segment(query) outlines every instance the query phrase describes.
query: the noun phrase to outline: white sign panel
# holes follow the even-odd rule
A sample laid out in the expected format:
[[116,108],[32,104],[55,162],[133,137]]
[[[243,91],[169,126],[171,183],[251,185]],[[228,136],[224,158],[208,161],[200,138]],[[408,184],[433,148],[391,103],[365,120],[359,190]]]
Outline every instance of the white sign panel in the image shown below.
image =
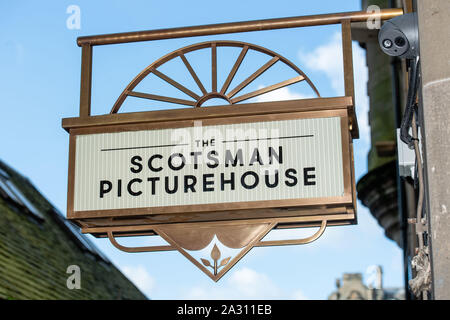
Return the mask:
[[231,203],[276,200],[340,197],[344,195],[344,182],[341,127],[341,117],[299,119],[205,126],[198,122],[195,127],[76,135],[74,190],[74,211],[106,210]]

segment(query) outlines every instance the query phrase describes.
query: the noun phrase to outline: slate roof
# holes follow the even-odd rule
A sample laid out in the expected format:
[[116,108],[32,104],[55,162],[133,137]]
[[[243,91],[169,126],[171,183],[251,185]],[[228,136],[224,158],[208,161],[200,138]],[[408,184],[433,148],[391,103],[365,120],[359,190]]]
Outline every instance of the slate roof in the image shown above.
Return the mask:
[[[29,180],[18,173],[0,160],[0,299],[109,299],[148,299],[145,295],[141,292],[95,247],[91,241],[69,222],[58,211],[33,185]],[[66,282],[72,274],[65,273],[70,265],[77,265],[80,269],[81,289],[68,289]]]

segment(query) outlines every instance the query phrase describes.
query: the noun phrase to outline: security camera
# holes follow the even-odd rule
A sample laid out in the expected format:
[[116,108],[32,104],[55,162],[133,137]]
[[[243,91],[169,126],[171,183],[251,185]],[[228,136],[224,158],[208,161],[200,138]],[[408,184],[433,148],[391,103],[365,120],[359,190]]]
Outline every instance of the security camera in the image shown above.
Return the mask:
[[390,56],[398,57],[407,59],[409,74],[409,86],[406,101],[406,105],[400,128],[400,137],[412,150],[415,146],[415,138],[408,133],[412,125],[413,116],[417,111],[416,103],[417,89],[419,87],[420,75],[419,35],[418,32],[418,22],[416,13],[409,13],[386,21],[380,30],[378,37],[379,44],[383,52]]
[[413,59],[419,55],[417,13],[409,13],[386,21],[380,30],[378,38],[381,48],[387,55],[401,57],[399,58]]

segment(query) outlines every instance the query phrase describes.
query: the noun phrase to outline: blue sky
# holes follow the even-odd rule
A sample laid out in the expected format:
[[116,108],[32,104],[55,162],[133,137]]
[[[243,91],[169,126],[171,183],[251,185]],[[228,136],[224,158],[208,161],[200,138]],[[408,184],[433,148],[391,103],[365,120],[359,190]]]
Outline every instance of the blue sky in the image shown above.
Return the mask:
[[[306,1],[232,1],[204,1],[17,1],[0,3],[0,93],[2,98],[0,106],[0,158],[29,178],[35,185],[56,207],[65,213],[67,192],[68,134],[61,127],[61,118],[78,116],[81,49],[75,44],[78,36],[227,22],[360,10],[360,0],[334,1],[330,0]],[[311,244],[303,246],[252,249],[218,284],[214,283],[184,257],[176,252],[131,254],[119,251],[106,240],[93,239],[98,247],[152,299],[220,298],[227,299],[325,299],[335,288],[335,280],[347,272],[365,272],[370,265],[381,265],[384,272],[384,287],[399,287],[403,285],[401,251],[395,243],[384,236],[383,231],[368,211],[359,202],[358,213],[358,225],[328,229],[322,238]],[[245,41],[266,47],[288,58],[301,68],[313,81],[323,96],[338,96],[343,94],[339,28],[335,26],[226,35],[98,47],[94,47],[92,108],[94,114],[108,113],[118,96],[135,75],[156,59],[180,47],[198,42],[216,39]],[[366,95],[367,72],[363,50],[354,42],[354,55],[356,98],[361,135],[361,139],[355,142],[356,177],[361,177],[366,172],[370,133],[367,123],[368,102]],[[311,92],[299,85],[273,93],[265,99],[285,99],[309,96]],[[70,15],[66,11],[70,5],[78,5],[81,11],[81,29],[68,29],[66,23]],[[254,86],[270,85],[267,76]],[[162,107],[157,104],[148,104],[148,110]],[[273,77],[283,77],[283,71],[278,71]],[[140,243],[148,244],[149,239],[139,239]],[[137,239],[130,239],[127,243],[137,243]],[[129,105],[129,112],[138,106]],[[199,75],[206,71],[200,68]]]

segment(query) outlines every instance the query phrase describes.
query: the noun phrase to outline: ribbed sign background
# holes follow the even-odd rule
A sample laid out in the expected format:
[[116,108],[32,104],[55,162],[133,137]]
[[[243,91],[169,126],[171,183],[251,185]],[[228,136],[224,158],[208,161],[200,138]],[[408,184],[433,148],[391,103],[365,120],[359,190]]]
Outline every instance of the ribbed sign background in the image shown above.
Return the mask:
[[[122,209],[255,201],[338,197],[344,194],[343,164],[340,117],[329,117],[327,118],[299,119],[171,129],[78,135],[76,139],[74,201],[74,211]],[[187,164],[180,170],[171,170],[168,165],[169,156],[176,153],[183,153]],[[224,156],[227,149],[234,157],[238,149],[242,149],[243,165],[225,166]],[[252,189],[245,188],[241,183],[241,178],[248,170],[258,175],[259,183]],[[197,181],[194,193],[191,188],[184,192],[184,176],[195,176]],[[218,166],[214,168],[207,167],[207,163],[213,164],[205,155],[213,149],[217,152]],[[171,183],[169,187],[173,190],[175,177],[178,177],[178,190],[171,195],[165,191],[165,178]],[[270,147],[279,154],[281,146],[282,164],[278,163],[277,158],[272,157],[272,165],[268,164]],[[231,190],[231,184],[225,184],[222,192],[221,187],[221,173],[227,181],[231,178],[233,172],[235,177],[234,190]],[[279,181],[275,187],[269,188],[264,181],[266,172],[270,183],[275,183],[275,170],[277,170]],[[152,161],[152,167],[163,168],[158,172],[153,172],[148,165],[148,159],[157,153],[160,157]],[[198,166],[196,170],[190,152],[201,152],[203,156],[198,156]],[[245,184],[253,186],[255,182],[254,174],[245,177]],[[203,191],[203,178],[205,174],[213,174],[207,177],[209,191]],[[259,161],[250,164],[256,147],[260,155]],[[109,181],[109,185],[103,184],[104,194],[100,197],[101,181]],[[139,157],[141,167],[131,162],[132,157]],[[309,168],[307,172],[310,176],[305,186],[304,168]],[[129,186],[132,192],[140,195],[132,195],[127,190],[128,185],[134,178],[134,182]],[[286,171],[293,168],[297,174],[290,171],[291,178],[287,178]],[[174,165],[181,165],[179,157],[174,159]],[[297,179],[297,183],[293,186],[293,174]],[[154,186],[148,178],[155,180]],[[195,140],[201,140],[199,147]],[[214,146],[210,141],[214,138]],[[132,172],[132,168],[139,173]]]

